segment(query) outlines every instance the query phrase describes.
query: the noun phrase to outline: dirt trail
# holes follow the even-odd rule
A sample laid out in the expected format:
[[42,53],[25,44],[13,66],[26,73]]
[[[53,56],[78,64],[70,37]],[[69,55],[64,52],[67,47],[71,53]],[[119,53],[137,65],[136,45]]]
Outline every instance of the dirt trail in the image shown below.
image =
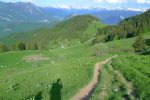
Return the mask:
[[64,48],[52,50],[51,49],[48,51],[57,51],[67,49],[75,47],[80,46],[89,42],[93,40],[93,38],[92,38],[87,41],[83,43],[75,44],[77,45],[69,46]]
[[79,91],[76,95],[71,98],[71,100],[87,100],[92,94],[92,93],[96,86],[98,82],[99,78],[100,71],[102,66],[108,62],[113,58],[116,57],[116,56],[112,57],[111,57],[107,59],[104,61],[96,63],[94,69],[93,77],[91,81],[88,83],[90,84],[88,84]]

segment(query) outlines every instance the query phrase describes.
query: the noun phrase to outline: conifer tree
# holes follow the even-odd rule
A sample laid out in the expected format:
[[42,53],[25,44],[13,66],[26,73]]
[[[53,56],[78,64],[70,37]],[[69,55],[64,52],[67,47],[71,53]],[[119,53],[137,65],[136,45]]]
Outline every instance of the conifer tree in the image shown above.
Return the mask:
[[145,43],[144,38],[141,34],[138,36],[137,37],[134,44],[133,45],[133,46],[135,50],[135,52],[142,53],[144,52],[145,48]]

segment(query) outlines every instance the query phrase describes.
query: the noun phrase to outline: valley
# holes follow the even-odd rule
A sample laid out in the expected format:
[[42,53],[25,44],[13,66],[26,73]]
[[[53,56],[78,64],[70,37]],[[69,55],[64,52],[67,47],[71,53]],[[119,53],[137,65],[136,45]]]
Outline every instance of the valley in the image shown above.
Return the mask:
[[[3,8],[4,11],[0,13],[6,16],[9,13],[15,12],[18,17],[14,17],[14,22],[0,23],[0,29],[5,30],[5,27],[4,23],[11,27],[11,24],[17,31],[0,33],[0,100],[150,100],[150,33],[150,9],[142,12],[138,11],[104,9],[92,8],[93,9],[70,8],[69,10],[65,8],[39,7],[27,2],[5,3],[0,1],[0,12]],[[20,9],[13,9],[9,12],[6,12],[8,8],[20,7]],[[37,21],[44,19],[50,18],[46,21],[40,22]],[[25,20],[21,24],[17,24],[20,20]],[[125,16],[118,19],[123,13]],[[48,20],[51,23],[47,23]]]

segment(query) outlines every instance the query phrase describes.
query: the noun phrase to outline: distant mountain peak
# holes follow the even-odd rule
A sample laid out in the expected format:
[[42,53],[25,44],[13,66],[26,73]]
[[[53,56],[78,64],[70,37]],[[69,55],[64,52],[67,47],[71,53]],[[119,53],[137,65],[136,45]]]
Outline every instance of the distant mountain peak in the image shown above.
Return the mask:
[[101,6],[95,7],[85,7],[77,6],[75,7],[63,5],[58,5],[54,6],[51,6],[51,8],[65,9],[70,10],[74,9],[81,10],[99,10],[97,11],[106,10],[120,10],[133,11],[142,11],[143,12],[148,10],[148,8],[126,8],[122,7],[110,8],[105,7]]

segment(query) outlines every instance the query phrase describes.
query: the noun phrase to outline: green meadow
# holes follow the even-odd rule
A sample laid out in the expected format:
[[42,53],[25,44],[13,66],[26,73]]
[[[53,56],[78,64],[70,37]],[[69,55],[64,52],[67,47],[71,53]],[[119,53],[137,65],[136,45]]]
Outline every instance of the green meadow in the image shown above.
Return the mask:
[[[94,45],[96,46],[91,45],[91,41],[84,43],[78,44],[74,46],[61,49],[49,50],[41,50],[33,51],[35,50],[25,51],[13,51],[0,54],[0,91],[2,91],[0,95],[0,99],[6,99],[8,100],[13,98],[14,100],[21,99],[28,99],[37,98],[41,99],[46,100],[50,98],[50,93],[53,82],[58,81],[56,80],[60,78],[63,86],[61,94],[62,99],[65,100],[69,99],[75,94],[92,79],[93,71],[95,63],[102,61],[116,54],[119,56],[113,60],[112,64],[115,70],[120,71],[126,79],[132,82],[135,89],[136,97],[142,98],[141,94],[142,95],[147,96],[149,95],[148,91],[150,88],[148,87],[149,81],[149,63],[147,63],[149,60],[149,56],[139,56],[132,52],[133,49],[131,45],[134,43],[134,37],[133,39],[119,40],[107,43],[100,44]],[[114,73],[110,71],[108,65],[104,65],[102,69],[99,82],[96,89],[93,93],[92,100],[96,100],[98,97],[100,92],[102,91],[105,84],[108,84],[106,91],[108,95],[106,97],[111,99],[112,95],[116,95],[121,98],[125,93],[121,94],[114,93],[113,89],[114,83],[113,83],[115,75]],[[44,60],[40,60],[34,61],[35,57],[26,61],[24,58],[30,56],[36,57],[36,55],[43,55],[40,57],[45,57],[49,59]],[[120,53],[116,52],[111,52],[111,48],[121,50]],[[104,51],[100,55],[96,55],[97,50]],[[125,53],[123,53],[122,48],[126,50],[132,50]],[[134,78],[132,74],[139,76],[139,79]],[[142,83],[142,87],[140,84],[144,79],[146,83]],[[141,88],[145,88],[144,89],[143,93]],[[124,43],[123,47],[120,43]],[[115,44],[116,48],[112,48]],[[121,85],[115,85],[119,87]],[[134,79],[136,81],[134,84]],[[131,72],[135,71],[135,73]]]

